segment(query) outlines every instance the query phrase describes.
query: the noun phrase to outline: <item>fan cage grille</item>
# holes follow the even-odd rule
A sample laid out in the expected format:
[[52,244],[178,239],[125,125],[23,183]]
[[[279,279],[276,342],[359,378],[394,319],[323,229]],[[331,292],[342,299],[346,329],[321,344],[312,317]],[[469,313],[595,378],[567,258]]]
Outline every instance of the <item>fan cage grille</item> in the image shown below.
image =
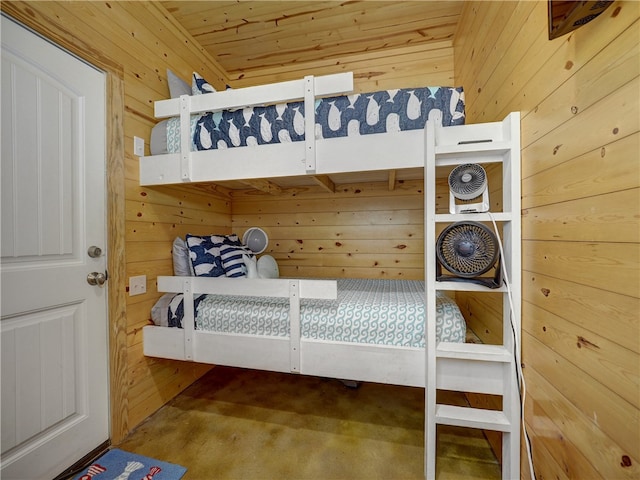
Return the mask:
[[462,164],[453,169],[449,175],[448,180],[450,190],[455,197],[461,200],[470,200],[481,195],[486,188],[487,184],[486,172],[482,166],[477,164]]
[[475,222],[457,222],[444,229],[437,240],[436,253],[439,261],[445,268],[454,274],[464,278],[472,278],[488,272],[495,264],[498,258],[497,240],[493,232],[483,224]]

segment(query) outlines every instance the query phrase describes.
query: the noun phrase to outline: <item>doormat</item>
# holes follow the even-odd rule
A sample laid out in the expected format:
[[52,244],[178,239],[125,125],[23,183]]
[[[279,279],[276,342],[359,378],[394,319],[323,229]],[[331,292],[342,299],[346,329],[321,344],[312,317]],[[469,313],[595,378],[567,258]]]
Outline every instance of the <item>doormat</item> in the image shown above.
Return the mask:
[[81,472],[74,480],[178,480],[183,476],[187,469],[181,466],[165,462],[117,449],[112,449],[96,460],[88,467]]

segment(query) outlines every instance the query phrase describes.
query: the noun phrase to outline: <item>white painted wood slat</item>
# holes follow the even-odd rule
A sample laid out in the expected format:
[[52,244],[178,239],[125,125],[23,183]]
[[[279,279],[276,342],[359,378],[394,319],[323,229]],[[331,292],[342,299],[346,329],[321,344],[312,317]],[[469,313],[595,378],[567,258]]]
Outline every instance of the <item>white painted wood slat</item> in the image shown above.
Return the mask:
[[497,411],[447,405],[438,405],[436,408],[436,421],[440,424],[500,431],[505,432],[509,432],[511,428],[509,421],[505,414],[501,411]]
[[[305,96],[306,81],[302,79],[236,89],[230,89],[204,95],[198,95],[191,97],[190,108],[190,113],[195,113],[247,107],[268,104],[274,104],[297,100],[303,100]],[[314,96],[318,97],[348,93],[353,90],[353,76],[352,72],[347,72],[319,77],[315,77]],[[181,99],[170,99],[154,102],[155,116],[160,119],[180,115],[181,107]]]

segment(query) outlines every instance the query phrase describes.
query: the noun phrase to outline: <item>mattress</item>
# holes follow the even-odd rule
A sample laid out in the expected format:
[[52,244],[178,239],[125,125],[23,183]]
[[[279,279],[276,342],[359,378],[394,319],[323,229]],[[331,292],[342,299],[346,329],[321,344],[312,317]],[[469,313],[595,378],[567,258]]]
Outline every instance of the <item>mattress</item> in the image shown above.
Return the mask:
[[[315,137],[320,139],[422,129],[428,119],[444,126],[465,124],[463,88],[439,87],[424,87],[422,88],[387,90],[363,94],[357,94],[319,99],[315,103]],[[305,139],[304,102],[293,102],[285,104],[251,107],[191,116],[191,150],[218,149],[300,141]],[[180,118],[171,118],[158,124],[153,128],[151,138],[151,154],[176,153],[180,151]]]
[[[407,280],[365,279],[337,279],[337,301],[302,299],[300,310],[301,338],[331,341],[425,348],[425,321],[424,282]],[[288,299],[211,295],[202,295],[197,298],[195,308],[195,329],[204,331],[283,337],[289,337]],[[436,302],[436,340],[451,342],[465,342],[466,322],[454,301],[439,291]],[[182,294],[172,295],[161,298],[162,307],[156,307],[156,324],[180,327],[182,318]],[[160,310],[168,310],[164,322],[157,317]]]

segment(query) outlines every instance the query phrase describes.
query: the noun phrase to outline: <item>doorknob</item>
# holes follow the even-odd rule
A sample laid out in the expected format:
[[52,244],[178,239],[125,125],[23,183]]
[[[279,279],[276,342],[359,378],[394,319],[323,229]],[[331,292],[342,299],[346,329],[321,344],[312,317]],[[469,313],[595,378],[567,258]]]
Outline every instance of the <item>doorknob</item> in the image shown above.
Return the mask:
[[106,281],[108,277],[108,275],[105,271],[105,273],[96,272],[92,272],[87,275],[87,282],[91,285],[96,286],[102,286]]

